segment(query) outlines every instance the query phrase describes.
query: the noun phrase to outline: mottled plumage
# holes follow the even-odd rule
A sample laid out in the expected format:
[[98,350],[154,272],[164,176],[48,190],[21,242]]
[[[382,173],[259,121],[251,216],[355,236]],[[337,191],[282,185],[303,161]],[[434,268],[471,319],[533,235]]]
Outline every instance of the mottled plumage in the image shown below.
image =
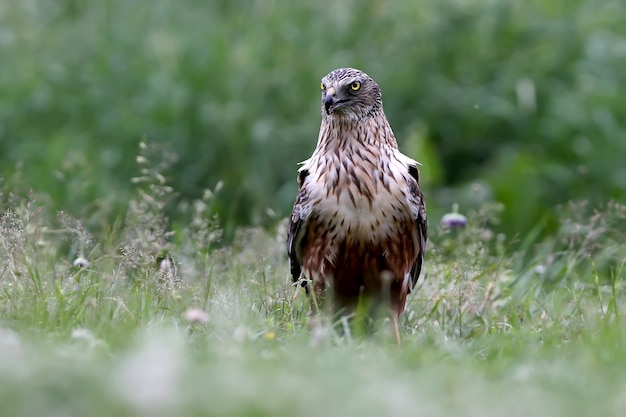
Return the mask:
[[417,282],[422,265],[427,238],[427,225],[424,199],[419,187],[418,163],[401,153],[383,110],[381,89],[368,75],[356,69],[342,68],[332,72],[321,80],[322,95],[321,100],[322,121],[317,145],[311,157],[303,162],[298,172],[299,191],[290,220],[287,243],[293,280],[311,280],[318,300],[325,300],[327,290],[331,291],[333,309],[351,312],[361,296],[369,297],[375,305],[390,302],[395,333],[398,338],[397,320],[404,310],[407,296]]

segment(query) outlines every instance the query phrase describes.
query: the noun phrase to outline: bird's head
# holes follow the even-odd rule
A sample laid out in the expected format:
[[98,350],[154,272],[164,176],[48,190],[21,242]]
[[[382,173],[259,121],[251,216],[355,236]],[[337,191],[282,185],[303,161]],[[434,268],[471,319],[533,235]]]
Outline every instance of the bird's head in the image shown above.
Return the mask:
[[340,68],[331,72],[321,80],[321,109],[323,118],[346,118],[359,120],[373,115],[382,108],[382,96],[380,88],[374,80],[362,71],[351,68]]

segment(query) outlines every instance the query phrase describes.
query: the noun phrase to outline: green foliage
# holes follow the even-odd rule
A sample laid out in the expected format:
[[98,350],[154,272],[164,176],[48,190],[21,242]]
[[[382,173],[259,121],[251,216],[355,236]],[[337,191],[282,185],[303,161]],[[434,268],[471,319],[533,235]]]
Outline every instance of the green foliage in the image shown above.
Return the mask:
[[123,220],[92,231],[101,219],[77,219],[64,212],[55,212],[41,194],[19,195],[6,185],[0,191],[0,414],[15,416],[50,415],[80,416],[239,415],[278,416],[309,415],[415,415],[444,416],[455,415],[622,416],[624,407],[626,336],[623,323],[626,206],[612,203],[596,211],[581,203],[560,208],[561,220],[554,236],[539,241],[537,229],[529,232],[513,250],[510,239],[493,231],[503,208],[501,204],[486,204],[468,214],[466,227],[444,228],[433,222],[425,268],[417,289],[411,295],[401,323],[402,347],[395,346],[388,319],[370,324],[368,333],[361,333],[353,322],[310,314],[310,301],[290,283],[284,246],[285,222],[269,232],[260,228],[240,228],[231,245],[215,246],[222,233],[215,221],[207,221],[216,194],[208,192],[186,208],[187,221],[171,227],[165,211],[176,190],[167,184],[162,173],[172,161],[169,153],[142,142],[137,160],[141,174],[133,178]]
[[[491,200],[504,203],[503,227],[511,235],[545,220],[552,229],[557,224],[554,204],[573,198],[600,202],[626,196],[622,158],[626,153],[626,101],[619,95],[626,78],[625,30],[621,0],[562,0],[511,2],[493,0],[398,2],[381,0],[333,2],[237,1],[46,1],[8,1],[0,7],[0,91],[0,175],[10,179],[19,168],[27,186],[50,194],[55,207],[77,215],[96,212],[108,219],[116,218],[130,195],[126,179],[133,175],[136,144],[145,134],[152,141],[165,141],[180,158],[168,173],[180,197],[188,202],[223,180],[224,187],[212,204],[231,232],[236,224],[267,221],[267,207],[283,217],[294,199],[296,162],[307,158],[314,146],[319,122],[317,80],[337,66],[356,66],[370,73],[383,88],[387,113],[404,150],[424,164],[424,180],[433,214],[457,201],[467,209]],[[484,191],[477,195],[473,183],[479,183]]]

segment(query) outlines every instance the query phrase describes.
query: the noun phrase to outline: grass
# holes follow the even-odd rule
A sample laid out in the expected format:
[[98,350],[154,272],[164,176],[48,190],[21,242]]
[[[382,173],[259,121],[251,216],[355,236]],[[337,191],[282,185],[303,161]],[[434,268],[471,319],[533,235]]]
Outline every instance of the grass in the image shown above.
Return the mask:
[[164,167],[145,144],[137,159],[141,172],[125,218],[94,231],[85,230],[84,223],[95,224],[94,219],[77,220],[64,213],[50,213],[45,196],[13,194],[5,189],[0,198],[0,415],[129,416],[190,415],[306,416],[310,415],[497,416],[555,416],[622,415],[626,405],[626,330],[623,325],[624,271],[623,222],[626,208],[615,203],[594,211],[580,203],[561,208],[561,224],[558,235],[538,242],[532,230],[519,237],[495,236],[492,230],[502,207],[490,204],[468,215],[468,226],[457,230],[443,229],[431,218],[431,244],[419,289],[412,296],[402,323],[403,345],[396,347],[385,322],[372,335],[342,334],[343,324],[310,317],[308,301],[290,285],[284,248],[284,222],[273,230],[241,229],[231,246],[219,246],[220,229],[210,216],[214,191],[187,207],[188,223],[171,225],[163,213],[174,192],[159,173]]

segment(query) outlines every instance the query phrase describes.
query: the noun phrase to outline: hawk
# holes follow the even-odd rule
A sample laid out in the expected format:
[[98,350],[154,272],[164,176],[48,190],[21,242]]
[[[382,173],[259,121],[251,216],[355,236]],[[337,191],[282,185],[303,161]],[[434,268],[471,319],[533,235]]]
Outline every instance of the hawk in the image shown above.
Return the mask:
[[298,173],[299,190],[289,222],[287,243],[291,274],[295,282],[299,280],[309,293],[308,283],[312,282],[315,298],[321,302],[330,299],[332,309],[348,314],[354,310],[361,297],[365,297],[373,303],[372,313],[381,305],[389,305],[396,341],[400,341],[398,321],[405,308],[407,297],[417,282],[422,267],[427,239],[427,224],[425,203],[419,184],[418,163],[400,152],[394,135],[383,110],[381,89],[373,79],[362,71],[351,68],[341,68],[331,72],[321,80],[321,107],[322,119],[317,145],[311,157],[302,163]]

